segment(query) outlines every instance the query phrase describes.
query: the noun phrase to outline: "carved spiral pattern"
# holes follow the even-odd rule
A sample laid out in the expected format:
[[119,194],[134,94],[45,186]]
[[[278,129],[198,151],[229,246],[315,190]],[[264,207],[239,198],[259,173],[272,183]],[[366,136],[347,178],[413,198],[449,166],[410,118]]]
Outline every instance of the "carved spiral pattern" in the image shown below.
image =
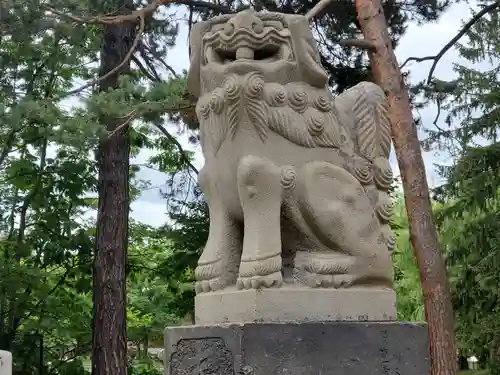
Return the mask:
[[392,215],[392,205],[386,204],[382,204],[384,205],[379,205],[377,208],[377,213],[382,222],[389,222]]
[[210,108],[214,113],[219,114],[223,111],[225,103],[225,99],[224,92],[222,89],[216,89],[212,94],[212,95],[209,102]]
[[286,190],[291,190],[295,188],[296,184],[297,175],[295,169],[291,166],[286,166],[282,168],[281,175],[281,186]]
[[395,234],[391,232],[391,233],[386,236],[386,244],[389,251],[393,251],[395,249],[396,245],[396,238]]
[[225,92],[228,99],[232,101],[236,99],[237,99],[240,94],[240,85],[236,76],[232,75],[228,77],[224,80],[223,86],[224,92]]
[[265,99],[267,103],[268,104],[273,107],[277,107],[282,106],[286,103],[286,93],[284,88],[280,85],[267,85],[266,89],[265,90]]
[[264,81],[261,75],[257,72],[253,72],[248,75],[245,81],[244,89],[246,96],[253,99],[257,99],[260,97],[264,87]]
[[354,163],[354,167],[353,169],[354,175],[362,185],[368,185],[372,182],[373,178],[372,168],[371,167],[368,161],[361,159],[357,159]]
[[199,110],[200,115],[205,119],[207,119],[209,115],[210,111],[210,107],[209,104],[205,103],[200,105]]
[[327,112],[331,111],[332,107],[332,103],[324,96],[320,95],[322,96],[317,97],[314,102],[314,107],[319,110],[323,112]]
[[374,177],[375,183],[380,189],[388,190],[391,185],[393,176],[391,167],[387,159],[377,158],[375,161],[376,172]]
[[303,113],[308,107],[308,97],[306,92],[302,91],[299,91],[295,92],[291,92],[288,94],[290,107],[299,113]]
[[308,130],[311,135],[315,136],[319,136],[323,133],[324,129],[324,117],[320,115],[314,115],[308,118]]
[[381,199],[381,200],[377,206],[376,210],[377,214],[382,222],[386,223],[390,221],[393,211],[393,205],[391,201],[390,200],[383,202],[385,201]]

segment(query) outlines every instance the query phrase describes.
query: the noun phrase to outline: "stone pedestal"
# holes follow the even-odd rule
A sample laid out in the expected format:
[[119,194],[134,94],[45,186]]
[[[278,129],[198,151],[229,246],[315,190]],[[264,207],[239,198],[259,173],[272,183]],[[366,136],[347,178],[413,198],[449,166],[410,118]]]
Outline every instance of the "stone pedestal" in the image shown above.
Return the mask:
[[396,305],[396,295],[393,289],[374,287],[355,287],[343,289],[325,288],[309,288],[298,285],[287,285],[280,288],[238,290],[234,287],[228,287],[222,291],[197,294],[195,302],[195,320],[198,325],[224,324],[233,322],[244,323],[264,322],[269,323],[304,322],[349,321],[393,321],[397,320]]
[[12,375],[12,356],[11,352],[0,350],[0,375]]
[[165,337],[166,345],[165,375],[340,375],[427,375],[429,371],[426,325],[390,322],[327,322],[323,323],[278,324],[250,323],[246,324],[181,327],[167,329]]

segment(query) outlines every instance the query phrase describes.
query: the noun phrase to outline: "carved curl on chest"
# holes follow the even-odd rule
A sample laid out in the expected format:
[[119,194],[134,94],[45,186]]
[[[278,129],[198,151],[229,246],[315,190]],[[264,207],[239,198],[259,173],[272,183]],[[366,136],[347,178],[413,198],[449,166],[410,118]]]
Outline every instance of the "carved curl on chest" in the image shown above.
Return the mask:
[[303,84],[291,83],[283,86],[277,83],[265,83],[263,77],[256,71],[243,76],[233,75],[228,76],[221,86],[200,98],[197,107],[197,112],[201,125],[202,141],[209,142],[212,150],[215,154],[224,140],[234,138],[242,121],[250,122],[261,140],[265,143],[269,131],[273,131],[294,143],[301,146],[311,148],[315,147],[340,148],[344,147],[348,141],[347,133],[338,119],[332,98],[328,95],[326,90],[309,89]]

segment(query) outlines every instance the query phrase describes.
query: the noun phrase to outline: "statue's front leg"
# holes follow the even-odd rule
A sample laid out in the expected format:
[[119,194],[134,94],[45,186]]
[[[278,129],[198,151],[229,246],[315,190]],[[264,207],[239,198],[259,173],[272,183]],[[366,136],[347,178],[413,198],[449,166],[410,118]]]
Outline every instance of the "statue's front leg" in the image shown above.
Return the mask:
[[280,221],[281,209],[281,169],[270,161],[254,156],[245,156],[239,163],[237,176],[238,190],[244,218],[244,231],[243,250],[237,283],[239,289],[280,286],[282,282],[281,233]]
[[212,177],[205,166],[199,174],[199,184],[209,208],[209,214],[210,226],[208,239],[203,252],[198,262],[198,266],[195,271],[197,293],[204,292],[215,291],[236,283],[242,248],[242,235],[239,223],[232,218],[222,200],[213,182],[213,175]]

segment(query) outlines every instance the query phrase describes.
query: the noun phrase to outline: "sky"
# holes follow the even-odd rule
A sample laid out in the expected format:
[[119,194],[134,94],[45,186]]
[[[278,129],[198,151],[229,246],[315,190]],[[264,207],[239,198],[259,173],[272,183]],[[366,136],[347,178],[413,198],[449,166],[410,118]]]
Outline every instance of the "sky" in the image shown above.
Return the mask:
[[[451,6],[440,18],[437,22],[419,26],[411,23],[395,51],[398,59],[401,63],[411,56],[420,57],[436,54],[449,40],[453,38],[461,27],[464,21],[471,17],[470,4],[459,3]],[[131,215],[134,219],[147,224],[157,226],[167,223],[166,206],[166,201],[161,198],[160,190],[165,189],[167,178],[165,174],[146,168],[142,168],[138,177],[142,179],[150,180],[152,188],[142,192],[141,196],[131,204]],[[175,47],[170,52],[166,62],[173,67],[175,71],[181,71],[189,67],[188,44],[188,34],[187,27],[181,26]],[[460,61],[457,51],[453,48],[441,59],[433,76],[443,80],[451,80],[456,76],[453,70],[453,64]],[[429,185],[434,186],[439,184],[439,178],[435,172],[434,163],[440,164],[449,161],[449,154],[432,151],[424,153],[424,160],[426,167]],[[411,81],[415,82],[423,80],[427,77],[432,62],[411,62],[404,68],[410,71]],[[203,157],[199,148],[188,145],[187,135],[179,135],[178,139],[185,149],[196,151],[194,164],[199,170],[203,165]],[[436,108],[433,104],[419,111],[423,126],[431,126],[436,114]],[[134,163],[143,164],[151,155],[150,151],[139,154]],[[396,158],[393,151],[390,158],[394,174],[399,175]],[[172,126],[168,129],[175,132],[175,128]],[[441,123],[445,116],[441,115]]]

